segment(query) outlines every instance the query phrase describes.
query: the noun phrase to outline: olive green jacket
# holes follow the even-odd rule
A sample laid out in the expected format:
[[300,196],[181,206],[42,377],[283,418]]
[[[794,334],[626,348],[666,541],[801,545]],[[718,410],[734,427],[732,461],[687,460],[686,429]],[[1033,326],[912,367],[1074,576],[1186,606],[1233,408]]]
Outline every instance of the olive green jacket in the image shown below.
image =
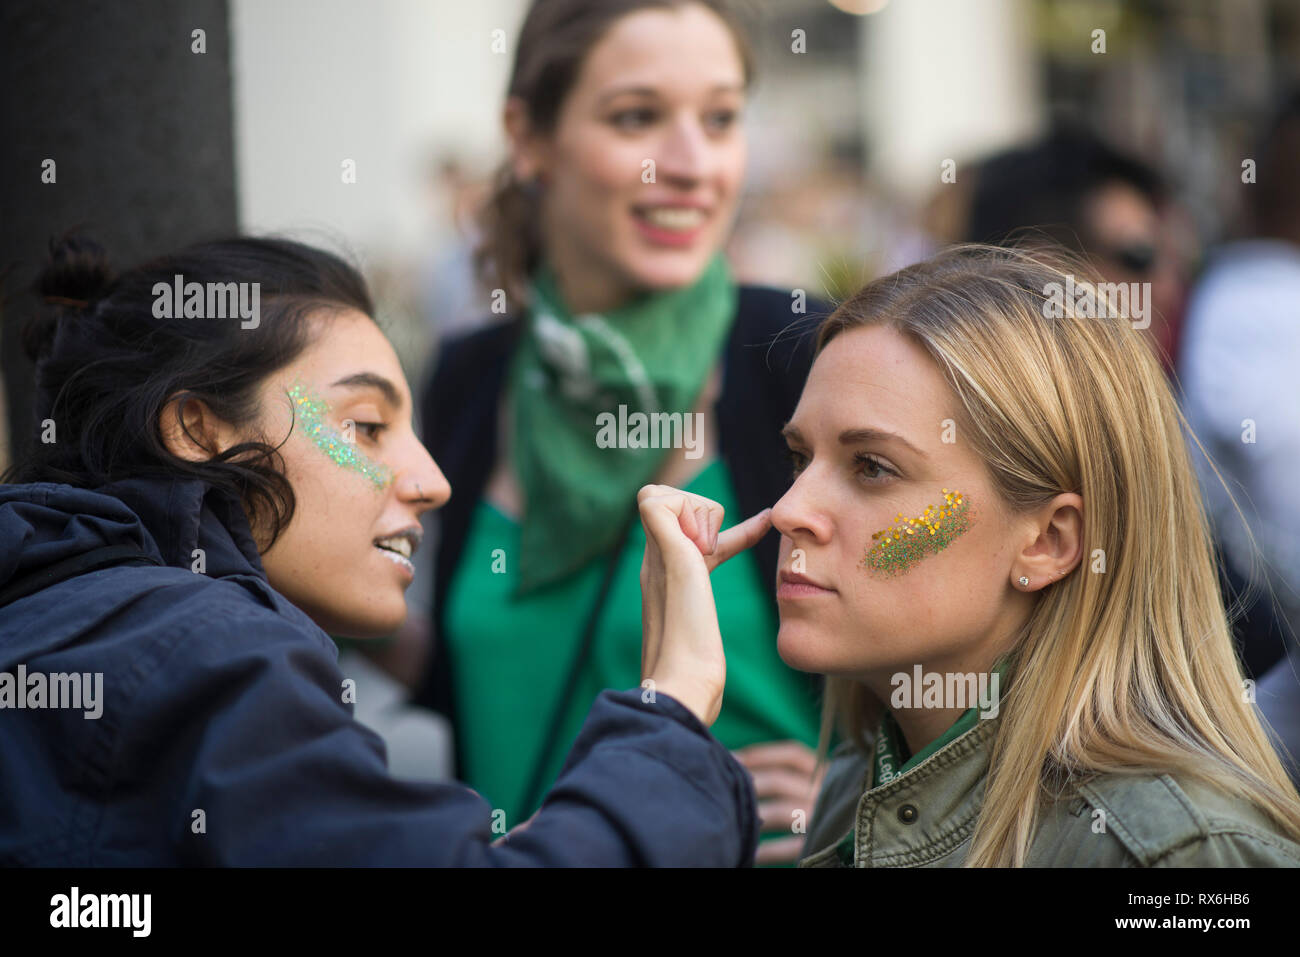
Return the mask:
[[[1300,867],[1300,845],[1281,835],[1260,810],[1197,782],[1152,773],[1096,776],[1040,810],[1039,823],[1025,861],[1029,867]],[[835,750],[810,825],[800,867],[959,867],[964,863],[982,804],[990,749],[999,721],[984,719],[917,765],[880,787],[874,787],[871,759],[847,742]],[[852,832],[851,841],[837,847]]]

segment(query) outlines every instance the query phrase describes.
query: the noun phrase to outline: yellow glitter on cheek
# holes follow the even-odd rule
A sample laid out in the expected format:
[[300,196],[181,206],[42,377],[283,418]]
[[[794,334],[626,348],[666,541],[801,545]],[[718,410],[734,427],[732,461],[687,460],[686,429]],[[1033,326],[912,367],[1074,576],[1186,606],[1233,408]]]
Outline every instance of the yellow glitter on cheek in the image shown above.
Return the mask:
[[[961,492],[944,488],[942,492],[946,501],[935,513],[935,506],[927,506],[919,518],[906,519],[899,512],[897,524],[872,535],[873,546],[869,547],[861,563],[867,569],[893,575],[911,568],[927,555],[934,554],[944,549],[969,528],[973,517],[969,502]],[[916,536],[917,527],[923,528],[928,534]]]
[[300,383],[295,383],[288,393],[294,405],[295,417],[300,423],[303,433],[337,465],[355,472],[366,478],[379,490],[386,488],[393,482],[394,472],[390,467],[374,461],[345,439],[326,419],[329,409],[328,403],[312,394]]

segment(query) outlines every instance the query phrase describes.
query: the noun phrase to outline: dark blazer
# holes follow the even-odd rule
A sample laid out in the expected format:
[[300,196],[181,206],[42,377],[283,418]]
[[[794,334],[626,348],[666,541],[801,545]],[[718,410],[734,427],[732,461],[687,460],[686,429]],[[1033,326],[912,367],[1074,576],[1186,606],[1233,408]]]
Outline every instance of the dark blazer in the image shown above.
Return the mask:
[[[464,545],[475,506],[480,501],[496,459],[499,410],[507,369],[521,326],[514,322],[498,324],[446,343],[420,399],[423,441],[450,483],[453,497],[438,513],[439,531],[431,607],[436,648],[416,701],[443,714],[457,728],[455,698],[447,645],[437,640],[444,632],[444,597]],[[741,286],[736,316],[724,347],[721,391],[715,407],[719,431],[719,453],[729,470],[742,515],[727,517],[730,523],[773,505],[790,486],[791,469],[780,430],[794,411],[812,361],[816,328],[830,311],[826,304],[809,301],[805,314],[794,314],[791,293],[767,287]],[[762,587],[775,605],[775,571],[778,559],[779,535],[771,531],[755,549]],[[457,765],[461,751],[457,734]]]
[[[688,709],[662,692],[648,705],[636,689],[599,695],[553,790],[529,827],[497,845],[491,808],[479,795],[457,784],[402,781],[388,775],[384,742],[352,717],[333,643],[306,615],[269,586],[239,501],[197,479],[124,479],[94,492],[54,483],[0,486],[0,597],[28,591],[0,609],[0,682],[10,687],[18,675],[31,688],[34,675],[102,675],[102,683],[74,708],[19,708],[9,699],[0,710],[0,866],[353,865],[749,865],[758,843],[757,807],[749,775]],[[105,567],[52,583],[69,563],[107,548],[139,553],[149,565]],[[193,549],[205,551],[206,571],[191,571]]]

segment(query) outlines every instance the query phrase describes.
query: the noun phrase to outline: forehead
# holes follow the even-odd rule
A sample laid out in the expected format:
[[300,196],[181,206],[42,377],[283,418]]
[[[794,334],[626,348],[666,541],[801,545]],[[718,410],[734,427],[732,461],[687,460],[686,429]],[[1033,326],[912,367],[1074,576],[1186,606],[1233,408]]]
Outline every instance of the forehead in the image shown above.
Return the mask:
[[1118,181],[1113,181],[1100,187],[1087,197],[1085,204],[1086,213],[1093,221],[1094,228],[1115,232],[1133,232],[1154,229],[1158,222],[1158,215],[1155,207],[1145,196],[1132,185]]
[[[890,427],[894,430],[939,434],[942,419],[954,416],[956,399],[937,365],[919,345],[886,325],[855,328],[836,336],[818,356],[811,371],[795,419],[800,420],[809,412],[807,426],[830,414],[839,428],[866,425]],[[841,425],[849,419],[857,420],[849,425]]]
[[311,318],[312,341],[286,372],[308,378],[317,388],[324,389],[340,379],[361,372],[375,373],[392,381],[404,403],[409,401],[409,391],[395,350],[384,334],[368,316],[355,310],[340,310],[330,313],[318,313]]
[[729,28],[718,16],[702,6],[688,4],[677,8],[639,10],[615,21],[591,49],[582,66],[574,92],[579,95],[600,96],[614,88],[631,87],[653,87],[662,90],[737,86],[743,81],[743,67],[736,41]]

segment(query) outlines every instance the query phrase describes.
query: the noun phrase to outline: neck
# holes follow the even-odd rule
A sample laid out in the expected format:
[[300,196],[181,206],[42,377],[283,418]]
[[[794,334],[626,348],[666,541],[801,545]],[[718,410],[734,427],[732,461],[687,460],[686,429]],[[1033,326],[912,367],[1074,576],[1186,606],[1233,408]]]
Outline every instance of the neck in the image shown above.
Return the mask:
[[634,297],[635,291],[630,285],[606,271],[591,268],[590,262],[580,262],[566,251],[561,243],[550,246],[553,251],[550,260],[560,295],[569,312],[575,316],[587,313],[607,313],[622,306]]
[[[996,713],[1001,695],[1005,690],[1001,685],[1001,676],[993,672],[993,667],[1008,646],[1004,645],[999,650],[966,656],[959,661],[921,662],[919,678],[914,665],[884,674],[878,673],[860,678],[864,686],[892,713],[912,755],[916,753],[948,730],[969,708],[974,707],[981,713]],[[973,676],[974,680],[952,678],[948,676]],[[937,689],[938,707],[934,698]]]
[[920,750],[939,737],[954,724],[966,709],[962,708],[930,709],[923,708],[897,709],[890,709],[907,744],[909,752],[914,755]]

